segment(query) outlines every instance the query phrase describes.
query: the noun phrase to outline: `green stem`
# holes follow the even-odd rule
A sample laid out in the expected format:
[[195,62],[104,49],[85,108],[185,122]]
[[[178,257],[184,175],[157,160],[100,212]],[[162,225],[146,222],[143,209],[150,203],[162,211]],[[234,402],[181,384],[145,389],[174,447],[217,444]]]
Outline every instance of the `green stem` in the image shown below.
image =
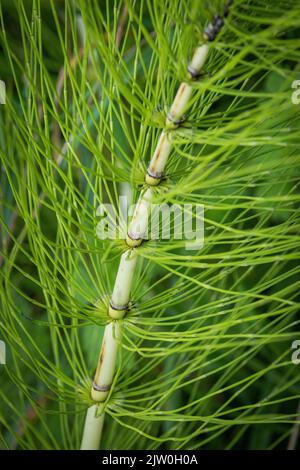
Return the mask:
[[[103,403],[107,398],[110,392],[115,372],[118,348],[120,341],[120,323],[128,309],[132,284],[137,260],[138,246],[142,243],[144,233],[147,229],[149,210],[154,193],[154,187],[160,184],[172,147],[169,132],[176,128],[184,119],[184,114],[189,106],[193,90],[191,81],[198,77],[206,61],[209,50],[208,40],[212,41],[217,33],[219,28],[216,23],[208,26],[203,34],[205,43],[196,48],[191,61],[188,66],[187,81],[180,84],[176,95],[168,113],[165,124],[165,129],[161,133],[155,150],[145,176],[146,190],[143,190],[140,196],[133,216],[128,228],[126,240],[129,249],[121,257],[117,275],[108,311],[111,321],[106,327],[91,392],[92,399],[97,403]],[[99,418],[95,412],[97,405],[93,405],[88,409],[85,423],[81,449],[98,449],[100,444],[104,417],[104,411]]]

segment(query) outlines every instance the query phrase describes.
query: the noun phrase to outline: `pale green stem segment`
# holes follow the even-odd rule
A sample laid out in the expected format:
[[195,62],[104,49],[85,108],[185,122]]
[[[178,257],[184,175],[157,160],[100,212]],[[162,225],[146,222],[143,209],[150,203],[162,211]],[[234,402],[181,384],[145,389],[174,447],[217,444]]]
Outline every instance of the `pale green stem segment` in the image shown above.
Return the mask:
[[[128,229],[126,241],[129,248],[121,257],[113,292],[108,310],[108,314],[112,320],[106,327],[100,352],[98,364],[93,383],[91,394],[92,399],[99,403],[104,402],[109,394],[112,385],[116,367],[117,355],[120,338],[120,325],[118,320],[122,319],[128,309],[132,284],[137,258],[136,248],[141,244],[147,232],[149,208],[153,199],[154,187],[159,184],[163,175],[172,147],[169,137],[168,129],[176,128],[181,121],[188,106],[194,88],[188,82],[184,82],[180,85],[165,122],[167,130],[162,131],[155,150],[150,162],[145,179],[148,188],[141,194]],[[81,449],[98,449],[100,444],[104,415],[96,416],[97,405],[93,405],[88,409],[85,424]],[[206,60],[209,48],[208,44],[204,44],[196,49],[188,68],[189,74],[189,79],[195,78],[200,72]]]
[[[164,130],[160,136],[155,150],[150,162],[145,179],[145,180],[148,185],[155,186],[159,184],[163,175],[172,147],[169,137],[169,133]],[[188,82],[182,82],[179,87],[166,119],[166,128],[171,129],[177,126],[181,122],[188,107],[193,91],[193,87]],[[200,72],[207,58],[209,48],[209,44],[204,44],[197,48],[188,67],[189,73],[189,79],[196,77]]]
[[99,448],[102,431],[104,420],[104,412],[99,416],[96,415],[97,411],[97,405],[92,405],[94,406],[89,407],[87,411],[82,439],[81,446],[81,450],[98,450]]
[[126,241],[127,245],[133,248],[138,246],[142,243],[143,239],[147,238],[148,226],[148,222],[149,210],[152,202],[153,196],[153,188],[149,187],[146,191],[142,192],[140,196],[137,204],[131,221],[128,228],[127,236]]
[[113,381],[116,363],[118,348],[118,343],[120,339],[120,323],[116,321],[113,321],[106,326],[102,343],[97,367],[92,386],[91,395],[92,399],[97,402],[104,402],[110,391]]
[[137,253],[133,250],[127,250],[121,257],[118,270],[110,303],[109,308],[109,316],[113,319],[117,320],[123,318],[127,310],[130,297],[131,288],[137,260]]

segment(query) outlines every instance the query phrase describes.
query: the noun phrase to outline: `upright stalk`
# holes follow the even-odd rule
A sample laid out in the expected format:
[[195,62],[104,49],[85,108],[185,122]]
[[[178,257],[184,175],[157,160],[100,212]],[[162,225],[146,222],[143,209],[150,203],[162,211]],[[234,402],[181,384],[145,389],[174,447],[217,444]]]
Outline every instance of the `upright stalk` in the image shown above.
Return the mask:
[[[104,419],[104,410],[97,416],[97,407],[107,399],[112,387],[116,367],[118,347],[120,343],[122,320],[129,308],[129,302],[138,253],[138,248],[143,241],[147,229],[149,210],[154,193],[154,187],[160,184],[172,147],[169,137],[170,132],[178,127],[184,120],[184,114],[189,106],[193,90],[192,81],[198,78],[207,58],[209,50],[209,42],[213,41],[224,23],[221,15],[215,15],[213,20],[204,31],[203,37],[204,43],[195,49],[192,59],[187,68],[187,80],[181,83],[166,118],[165,128],[161,133],[156,147],[145,176],[145,187],[141,193],[134,213],[128,228],[126,240],[128,248],[122,255],[120,261],[111,299],[108,308],[108,315],[110,322],[106,325],[97,367],[92,385],[91,396],[95,404],[88,408],[84,428],[81,449],[99,449]],[[232,0],[227,0],[224,10],[224,17],[227,16]]]
[[99,448],[104,420],[104,412],[98,416],[96,416],[98,406],[96,404],[89,407],[87,411],[85,421],[84,428],[81,445],[81,450],[96,450]]

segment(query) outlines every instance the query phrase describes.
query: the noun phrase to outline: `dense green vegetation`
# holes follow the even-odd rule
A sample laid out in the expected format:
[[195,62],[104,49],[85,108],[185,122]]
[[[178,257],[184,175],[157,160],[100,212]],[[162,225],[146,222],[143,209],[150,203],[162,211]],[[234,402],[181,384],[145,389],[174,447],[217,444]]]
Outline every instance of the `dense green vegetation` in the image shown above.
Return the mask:
[[[139,255],[131,295],[131,308],[119,322],[122,332],[113,387],[104,404],[105,416],[101,448],[116,449],[256,449],[299,448],[298,429],[300,394],[299,365],[292,363],[292,343],[299,338],[299,244],[300,106],[295,99],[300,72],[300,0],[235,0],[220,32],[211,45],[203,74],[192,82],[194,93],[184,123],[171,130],[173,147],[166,169],[166,176],[157,187],[155,201],[171,204],[205,204],[205,244],[200,250],[186,251],[184,240],[170,239],[145,242],[136,249]],[[6,342],[6,365],[0,365],[0,447],[4,449],[79,449],[86,409],[93,404],[90,392],[105,326],[111,320],[106,313],[121,255],[127,248],[124,240],[101,240],[96,236],[97,208],[101,203],[112,203],[118,212],[118,195],[127,192],[135,203],[145,185],[144,175],[180,82],[186,79],[187,65],[213,15],[224,10],[224,0],[90,0],[52,1],[40,0],[0,0],[0,79],[6,83],[6,104],[0,104],[0,266],[0,339]]]

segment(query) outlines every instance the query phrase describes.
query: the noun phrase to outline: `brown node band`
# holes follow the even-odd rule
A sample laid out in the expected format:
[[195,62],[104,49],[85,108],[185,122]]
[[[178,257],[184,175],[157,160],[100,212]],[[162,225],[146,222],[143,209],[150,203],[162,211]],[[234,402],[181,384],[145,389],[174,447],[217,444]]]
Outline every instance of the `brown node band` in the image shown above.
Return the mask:
[[126,238],[126,242],[127,246],[128,246],[132,249],[137,247],[141,245],[143,241],[143,239],[137,236],[130,234],[132,233],[127,232]]
[[119,311],[123,311],[128,309],[128,304],[123,306],[118,306],[114,305],[111,301],[109,303],[111,308],[114,310]]
[[160,179],[162,178],[162,174],[157,174],[151,171],[150,167],[148,167],[147,170],[148,175],[155,179]]
[[147,171],[145,177],[145,183],[151,186],[157,186],[161,182],[162,176],[163,175],[158,175],[152,172],[148,166]]
[[167,115],[167,120],[171,122],[175,125],[178,126],[184,122],[186,118],[186,117],[184,114],[181,118],[175,119],[170,112]]
[[110,390],[111,388],[111,384],[109,385],[104,385],[100,386],[98,385],[94,382],[93,381],[92,388],[95,390],[99,392],[106,392]]
[[202,73],[195,68],[189,64],[187,68],[188,72],[193,80],[195,80],[199,78],[201,74]]

